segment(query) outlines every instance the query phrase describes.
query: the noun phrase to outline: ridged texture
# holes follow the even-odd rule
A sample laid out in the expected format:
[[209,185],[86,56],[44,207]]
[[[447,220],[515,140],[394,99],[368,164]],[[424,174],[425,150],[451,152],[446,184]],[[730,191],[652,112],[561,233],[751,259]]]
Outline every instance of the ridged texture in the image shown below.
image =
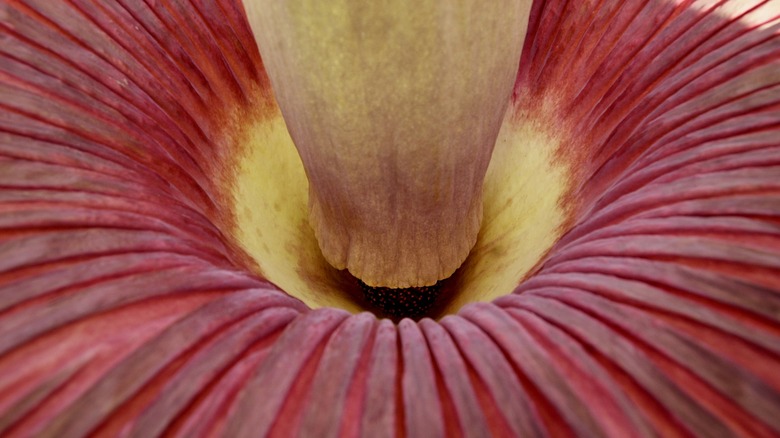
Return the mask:
[[230,166],[231,125],[258,95],[268,97],[266,80],[239,3],[228,1],[3,1],[0,5],[0,431],[3,436],[161,435],[300,436],[569,436],[775,436],[780,434],[780,157],[780,20],[777,1],[670,2],[536,1],[513,103],[525,119],[559,128],[564,140],[559,160],[577,164],[570,196],[571,228],[515,293],[488,304],[471,305],[444,320],[392,323],[330,309],[313,311],[248,273],[245,257],[221,231],[230,219],[220,208],[220,179]]

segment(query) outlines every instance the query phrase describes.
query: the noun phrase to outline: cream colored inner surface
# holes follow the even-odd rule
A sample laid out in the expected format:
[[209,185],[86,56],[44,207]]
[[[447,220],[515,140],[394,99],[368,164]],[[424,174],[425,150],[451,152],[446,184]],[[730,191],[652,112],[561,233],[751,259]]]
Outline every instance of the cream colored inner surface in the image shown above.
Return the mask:
[[[559,142],[535,123],[509,112],[504,120],[484,184],[484,216],[477,243],[464,264],[448,282],[445,290],[453,296],[443,313],[454,313],[465,304],[476,301],[489,301],[512,292],[515,288],[560,236],[565,222],[565,213],[559,204],[567,189],[567,170],[562,163],[554,163],[554,153]],[[355,312],[363,310],[352,294],[353,281],[347,275],[332,268],[322,256],[312,229],[308,223],[308,185],[302,164],[280,114],[248,128],[245,141],[246,155],[242,158],[234,183],[234,210],[237,226],[235,233],[241,245],[255,259],[263,276],[313,308],[332,306]]]

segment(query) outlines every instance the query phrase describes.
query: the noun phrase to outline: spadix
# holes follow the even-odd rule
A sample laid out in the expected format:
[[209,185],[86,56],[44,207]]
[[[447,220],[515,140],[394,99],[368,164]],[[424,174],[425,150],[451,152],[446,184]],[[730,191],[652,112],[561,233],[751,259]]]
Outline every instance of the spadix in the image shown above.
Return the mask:
[[252,0],[244,3],[278,101],[305,168],[309,183],[310,220],[325,258],[337,269],[346,269],[369,285],[392,287],[426,286],[451,275],[461,264],[476,241],[482,214],[482,183],[515,79],[531,3],[523,0],[441,2],[432,0],[414,2],[397,0],[378,3],[355,0],[328,1],[302,0],[284,1]]

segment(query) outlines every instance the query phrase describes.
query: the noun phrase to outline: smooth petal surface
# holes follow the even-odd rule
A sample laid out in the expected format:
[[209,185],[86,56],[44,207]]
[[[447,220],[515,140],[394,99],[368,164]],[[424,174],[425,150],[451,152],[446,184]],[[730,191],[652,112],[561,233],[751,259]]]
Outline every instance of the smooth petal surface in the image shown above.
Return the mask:
[[567,166],[569,181],[560,206],[567,214],[562,235],[513,293],[494,302],[470,305],[440,320],[390,322],[334,309],[311,310],[262,278],[234,235],[229,183],[247,126],[279,119],[242,7],[230,0],[175,1],[1,1],[0,8],[0,433],[5,436],[156,436],[283,436],[316,430],[323,436],[478,436],[580,435],[612,436],[775,436],[780,434],[780,182],[780,13],[778,1],[535,1],[506,130],[521,132],[530,124],[556,134],[555,163]]

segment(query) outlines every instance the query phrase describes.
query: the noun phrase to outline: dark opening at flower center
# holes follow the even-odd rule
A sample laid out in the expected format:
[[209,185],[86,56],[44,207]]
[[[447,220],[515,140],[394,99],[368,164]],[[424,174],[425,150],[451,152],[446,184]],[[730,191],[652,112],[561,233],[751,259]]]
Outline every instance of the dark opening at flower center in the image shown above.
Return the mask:
[[407,318],[417,319],[427,316],[441,294],[441,282],[435,284],[430,286],[402,288],[373,287],[359,281],[365,300],[379,312],[390,318],[395,319]]

